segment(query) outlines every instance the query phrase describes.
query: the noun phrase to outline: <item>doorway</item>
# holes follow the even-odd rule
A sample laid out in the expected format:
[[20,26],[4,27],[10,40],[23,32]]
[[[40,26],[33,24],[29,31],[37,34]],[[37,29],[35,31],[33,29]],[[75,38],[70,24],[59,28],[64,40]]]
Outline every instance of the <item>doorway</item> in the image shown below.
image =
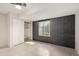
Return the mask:
[[32,40],[32,22],[24,22],[24,40],[25,42],[28,41]]

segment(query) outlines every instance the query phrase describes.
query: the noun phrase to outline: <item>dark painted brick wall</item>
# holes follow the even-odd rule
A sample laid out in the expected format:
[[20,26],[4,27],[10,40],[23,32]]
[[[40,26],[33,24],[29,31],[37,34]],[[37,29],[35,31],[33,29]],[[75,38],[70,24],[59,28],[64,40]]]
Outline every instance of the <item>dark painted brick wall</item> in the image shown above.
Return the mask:
[[[60,17],[48,19],[39,21],[34,21],[33,24],[33,39],[36,40],[44,42],[46,42],[54,44],[63,46],[73,48],[75,48],[75,15],[70,15],[66,16]],[[40,36],[38,34],[38,22],[45,21],[48,20],[50,21],[50,32],[51,36],[50,37]]]

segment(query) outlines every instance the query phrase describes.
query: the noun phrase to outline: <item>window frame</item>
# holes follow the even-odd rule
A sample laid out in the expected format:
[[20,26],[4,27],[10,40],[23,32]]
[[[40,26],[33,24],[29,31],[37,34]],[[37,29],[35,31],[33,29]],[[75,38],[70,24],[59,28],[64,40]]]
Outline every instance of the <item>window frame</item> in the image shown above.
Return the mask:
[[[42,21],[38,22],[38,35],[41,36],[50,37],[50,25],[50,21],[48,20],[44,21]],[[43,28],[45,25],[44,23],[47,22],[49,23],[49,32],[48,30],[49,33],[46,33],[49,35],[43,34],[40,34],[40,23],[43,23]],[[45,29],[44,27],[43,31],[45,34]]]

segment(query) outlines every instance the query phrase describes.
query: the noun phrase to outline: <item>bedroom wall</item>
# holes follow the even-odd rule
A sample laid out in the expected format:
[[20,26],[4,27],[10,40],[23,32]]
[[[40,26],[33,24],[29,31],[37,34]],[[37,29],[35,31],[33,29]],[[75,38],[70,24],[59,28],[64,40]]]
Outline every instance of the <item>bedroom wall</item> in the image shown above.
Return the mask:
[[13,45],[16,45],[24,42],[24,21],[15,19],[13,19]]
[[13,15],[10,14],[10,47],[12,47],[16,45],[24,42],[24,21],[19,19]]
[[79,10],[76,14],[75,19],[75,48],[78,54],[79,54]]
[[0,14],[0,47],[4,47],[7,46],[8,35],[6,34],[8,33],[7,30],[8,30],[7,26],[7,22],[6,15],[2,14]]
[[[36,40],[44,42],[46,42],[58,45],[72,48],[75,48],[75,15],[69,15],[65,16],[54,18],[45,19],[40,21],[35,21],[33,24],[33,28],[34,26],[33,31],[33,39]],[[38,31],[39,27],[37,26],[39,26],[38,22],[45,21],[48,20],[50,21],[50,37],[44,36],[39,36],[38,33],[39,35]]]
[[8,47],[12,47],[16,45],[24,42],[24,21],[23,21],[19,19],[13,15],[11,14],[7,14],[6,18],[7,16],[6,20],[7,18],[7,22],[8,26],[7,24],[8,31],[7,29],[8,35],[7,33],[8,37],[7,43]]

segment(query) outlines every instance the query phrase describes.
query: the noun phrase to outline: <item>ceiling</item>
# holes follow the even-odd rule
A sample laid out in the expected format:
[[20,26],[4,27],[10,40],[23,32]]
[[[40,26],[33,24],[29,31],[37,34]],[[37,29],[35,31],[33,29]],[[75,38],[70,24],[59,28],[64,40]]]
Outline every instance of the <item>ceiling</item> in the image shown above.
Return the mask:
[[33,21],[42,19],[49,18],[61,15],[71,13],[73,14],[79,10],[79,3],[27,3],[27,7],[26,7],[21,10],[16,9],[15,6],[9,3],[0,3],[0,13],[4,14],[11,13],[16,15],[19,19],[23,19],[27,21],[32,21],[33,19]]

